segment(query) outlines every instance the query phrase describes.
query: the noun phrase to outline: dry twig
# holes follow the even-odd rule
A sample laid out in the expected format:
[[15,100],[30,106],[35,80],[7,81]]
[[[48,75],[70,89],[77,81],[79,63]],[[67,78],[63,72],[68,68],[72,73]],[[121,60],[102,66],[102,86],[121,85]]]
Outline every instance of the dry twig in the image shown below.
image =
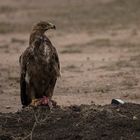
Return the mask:
[[26,139],[30,138],[30,140],[33,140],[33,135],[34,131],[38,124],[40,125],[44,123],[46,121],[48,116],[46,114],[48,111],[49,110],[45,108],[45,112],[44,113],[44,108],[40,107],[36,108],[33,108],[33,113],[35,120],[35,121],[31,130],[31,131],[26,137],[22,138],[22,140],[26,140]]

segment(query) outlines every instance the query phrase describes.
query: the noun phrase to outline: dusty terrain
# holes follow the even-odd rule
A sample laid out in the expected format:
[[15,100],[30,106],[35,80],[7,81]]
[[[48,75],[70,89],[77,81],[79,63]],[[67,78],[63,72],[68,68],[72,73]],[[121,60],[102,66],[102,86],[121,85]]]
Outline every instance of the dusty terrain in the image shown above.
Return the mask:
[[[0,2],[0,79],[0,112],[4,113],[12,112],[16,112],[21,109],[19,89],[19,71],[20,73],[18,58],[28,45],[28,40],[32,24],[40,20],[44,20],[49,21],[55,24],[57,29],[56,31],[49,31],[46,33],[58,51],[61,63],[61,69],[62,77],[58,81],[55,90],[53,99],[57,101],[58,105],[65,106],[87,104],[105,105],[111,103],[112,98],[119,98],[127,102],[140,104],[140,27],[139,25],[140,21],[139,17],[140,11],[139,7],[140,1],[136,0],[132,1],[128,0],[81,0],[77,1],[73,0],[57,0],[59,1],[51,0],[52,1],[46,0],[30,0],[30,2],[26,0],[5,0]],[[138,111],[139,105],[132,105],[136,112],[131,115],[133,115]],[[129,106],[125,108],[127,113],[131,107],[131,103]],[[16,117],[17,114],[10,114],[12,120],[12,116]],[[58,115],[63,112],[60,108]],[[97,110],[97,115],[100,114]],[[111,125],[113,124],[109,124],[108,129]],[[115,126],[113,131],[115,131]]]
[[[28,110],[24,110],[13,114],[9,113],[5,114],[0,113],[0,121],[1,125],[0,134],[0,140],[27,140],[31,139],[36,140],[139,140],[140,138],[140,118],[139,120],[140,114],[140,105],[134,104],[125,104],[121,106],[114,106],[108,105],[101,107],[102,106],[89,105],[73,106],[61,108],[59,107],[55,108],[50,112],[44,108],[40,108]],[[36,117],[36,122],[35,120]]]

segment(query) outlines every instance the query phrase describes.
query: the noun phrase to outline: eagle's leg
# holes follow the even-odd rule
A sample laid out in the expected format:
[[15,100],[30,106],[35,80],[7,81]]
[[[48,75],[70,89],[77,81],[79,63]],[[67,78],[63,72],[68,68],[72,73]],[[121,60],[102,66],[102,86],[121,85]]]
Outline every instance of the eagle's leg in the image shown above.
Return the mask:
[[48,96],[45,96],[41,97],[35,96],[35,93],[33,87],[30,94],[31,96],[31,101],[30,106],[35,106],[36,107],[41,105],[45,106],[49,106],[49,108],[52,108],[51,105],[52,107],[51,100]]
[[57,79],[56,78],[52,78],[54,79],[50,80],[49,87],[47,91],[46,90],[46,94],[49,98],[51,101],[53,94],[56,82]]
[[40,105],[40,99],[36,98],[35,95],[35,90],[32,84],[30,87],[30,91],[31,101],[30,106],[36,106]]
[[56,106],[56,102],[52,100],[53,90],[54,89],[48,88],[50,89],[46,91],[45,96],[42,96],[44,97],[40,99],[40,103],[41,105],[45,105],[49,107],[51,109],[54,107],[52,106]]
[[50,88],[49,95],[52,105],[55,106],[57,105],[56,101],[52,100],[52,98],[54,90],[56,84],[57,78],[53,78],[50,82]]

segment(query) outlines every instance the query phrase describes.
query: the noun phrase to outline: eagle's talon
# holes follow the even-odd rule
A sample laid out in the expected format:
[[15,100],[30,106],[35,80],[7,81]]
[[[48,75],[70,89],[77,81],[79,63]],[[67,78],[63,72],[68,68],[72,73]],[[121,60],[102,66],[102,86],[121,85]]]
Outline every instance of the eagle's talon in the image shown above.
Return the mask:
[[44,97],[37,99],[33,99],[31,103],[30,102],[30,106],[34,107],[41,106],[48,106],[50,110],[51,109],[52,109],[55,104],[55,102],[51,100],[46,96],[42,96]]
[[33,99],[31,103],[30,102],[30,106],[35,106],[35,107],[39,105],[40,105],[40,99]]

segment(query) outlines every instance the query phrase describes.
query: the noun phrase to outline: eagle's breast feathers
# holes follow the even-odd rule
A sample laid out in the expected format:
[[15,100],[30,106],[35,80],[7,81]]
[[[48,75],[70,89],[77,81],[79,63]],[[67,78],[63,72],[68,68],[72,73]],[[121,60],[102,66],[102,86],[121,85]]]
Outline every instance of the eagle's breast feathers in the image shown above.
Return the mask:
[[56,73],[59,78],[60,74],[60,64],[57,52],[55,48],[52,44],[50,40],[45,36],[41,37],[37,36],[37,38],[35,40],[32,45],[35,47],[33,47],[34,49],[34,56],[37,63],[38,60],[40,64],[41,61],[41,63],[47,65],[45,66],[50,67],[51,70],[55,72],[56,72]]

